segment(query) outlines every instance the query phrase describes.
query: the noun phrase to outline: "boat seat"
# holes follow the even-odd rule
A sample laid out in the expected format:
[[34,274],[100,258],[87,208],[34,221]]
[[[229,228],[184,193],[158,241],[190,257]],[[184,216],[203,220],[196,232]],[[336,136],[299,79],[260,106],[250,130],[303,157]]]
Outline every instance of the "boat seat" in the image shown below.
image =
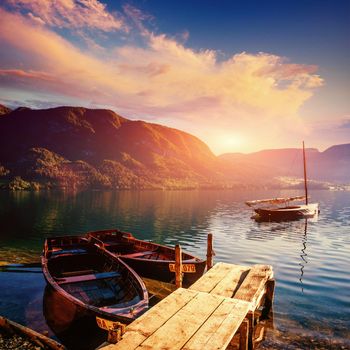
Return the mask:
[[89,251],[87,249],[83,248],[67,248],[69,247],[63,248],[58,248],[56,247],[52,249],[51,254],[54,255],[74,254],[85,254]]
[[146,251],[140,252],[129,254],[122,255],[122,258],[141,258],[141,257],[154,254],[156,251],[154,250],[152,251]]
[[89,270],[84,270],[72,271],[62,272],[61,275],[63,277],[68,277],[77,276],[93,274],[95,273],[95,271],[91,269],[87,269]]
[[75,283],[89,281],[103,279],[119,277],[122,275],[118,272],[116,271],[113,271],[109,272],[105,272],[89,274],[74,276],[59,278],[55,280],[60,284]]

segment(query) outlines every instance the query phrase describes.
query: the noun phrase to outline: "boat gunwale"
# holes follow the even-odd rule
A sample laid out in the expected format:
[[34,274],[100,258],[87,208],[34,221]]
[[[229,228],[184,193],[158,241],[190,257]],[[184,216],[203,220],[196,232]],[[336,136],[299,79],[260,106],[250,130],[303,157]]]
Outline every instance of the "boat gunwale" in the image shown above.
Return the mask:
[[[122,234],[122,238],[124,238],[129,242],[136,243],[140,243],[141,247],[144,243],[157,247],[155,251],[160,248],[165,250],[173,252],[174,248],[164,245],[148,241],[144,241],[136,238],[129,232],[121,231],[117,229],[106,229],[108,230],[91,231],[86,233],[85,237],[90,241],[90,238],[103,244],[104,248],[105,249],[115,256],[121,258],[130,259],[140,261],[144,261],[158,263],[174,263],[175,257],[171,260],[148,259],[144,259],[140,257],[128,257],[127,254],[116,254],[113,252],[108,250],[108,245],[109,246],[113,246],[113,244],[108,244],[107,248],[102,240],[94,236],[94,234],[110,234],[114,232]],[[202,259],[191,254],[186,252],[182,252],[182,264],[202,264],[206,262],[206,260]],[[98,245],[100,243],[94,243]],[[115,244],[117,247],[118,243]]]
[[[106,312],[106,308],[108,311],[108,305],[102,307],[98,307],[84,302],[67,292],[55,279],[51,274],[48,267],[48,261],[50,260],[47,255],[47,254],[53,250],[47,250],[48,242],[53,239],[57,239],[69,237],[77,237],[81,238],[81,236],[59,236],[55,237],[51,237],[46,239],[44,244],[45,248],[42,254],[41,259],[42,268],[44,276],[49,285],[60,294],[73,303],[96,314],[104,318],[116,320],[122,320],[128,323],[132,322],[136,318],[127,316],[117,313],[117,312],[130,314],[130,309],[132,309],[135,315],[141,314],[144,310],[148,308],[148,293],[143,281],[134,270],[118,257],[112,255],[107,251],[95,247],[96,251],[106,256],[110,259],[117,259],[117,262],[131,275],[133,280],[137,281],[137,284],[132,281],[131,282],[134,286],[141,300],[136,304],[118,308],[113,308],[113,313]],[[59,256],[64,256],[75,255],[65,253]],[[55,260],[59,255],[51,257]],[[74,284],[75,282],[70,283]],[[139,287],[136,285],[139,284]]]

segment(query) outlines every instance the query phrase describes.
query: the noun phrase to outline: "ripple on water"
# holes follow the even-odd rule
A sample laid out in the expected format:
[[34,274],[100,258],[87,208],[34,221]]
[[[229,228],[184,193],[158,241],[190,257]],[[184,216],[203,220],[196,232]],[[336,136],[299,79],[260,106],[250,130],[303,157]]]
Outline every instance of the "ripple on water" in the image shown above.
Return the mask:
[[[318,201],[321,207],[321,214],[317,222],[304,221],[273,223],[258,223],[251,219],[251,210],[245,207],[244,202],[248,199],[299,195],[299,191],[196,191],[180,192],[146,191],[142,192],[102,192],[70,194],[40,193],[33,195],[20,193],[13,196],[0,192],[0,259],[12,262],[37,260],[42,248],[42,243],[45,236],[77,234],[93,230],[116,227],[133,233],[137,238],[149,240],[173,246],[180,243],[185,250],[205,258],[207,233],[214,233],[215,260],[244,265],[263,264],[273,264],[276,279],[275,322],[277,329],[289,326],[291,321],[297,333],[312,332],[315,339],[323,334],[332,334],[345,340],[349,335],[350,291],[350,236],[349,232],[350,218],[350,193],[333,193],[325,191],[312,191],[313,200]],[[4,309],[4,305],[11,305],[10,293],[0,302],[0,315]],[[281,338],[284,346],[288,340],[281,337],[274,340],[276,345]],[[12,214],[12,219],[8,219],[8,213]]]

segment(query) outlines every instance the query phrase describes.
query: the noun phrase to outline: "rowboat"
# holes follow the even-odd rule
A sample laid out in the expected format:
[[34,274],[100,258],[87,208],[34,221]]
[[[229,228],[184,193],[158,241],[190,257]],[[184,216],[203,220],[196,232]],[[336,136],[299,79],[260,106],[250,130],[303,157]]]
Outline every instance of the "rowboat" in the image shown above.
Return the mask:
[[17,323],[10,320],[4,317],[0,316],[0,341],[3,337],[0,347],[1,349],[9,348],[21,348],[28,347],[24,343],[31,343],[35,349],[39,348],[39,349],[62,350],[66,349],[65,347],[54,340],[48,337],[29,328]]
[[[147,241],[136,239],[130,232],[123,232],[117,229],[104,230],[91,232],[87,233],[86,238],[91,242],[113,254],[116,257],[118,257],[135,270],[140,276],[151,279],[171,283],[175,277],[175,249],[170,247]],[[206,265],[206,261],[187,253],[182,253],[183,286],[188,286],[192,284],[203,275]]]
[[[73,313],[75,318],[91,317],[99,317],[107,320],[120,322],[128,324],[148,309],[148,294],[141,278],[127,265],[119,258],[96,246],[83,237],[79,236],[65,236],[63,237],[55,237],[46,239],[42,256],[42,268],[46,282],[67,301],[65,312]],[[72,309],[67,311],[67,305]]]
[[[253,207],[256,214],[254,218],[258,221],[286,221],[297,220],[303,218],[313,218],[317,216],[319,212],[319,207],[318,203],[309,203],[309,200],[307,183],[306,162],[304,141],[303,144],[303,156],[304,178],[304,185],[305,195],[285,198],[277,198],[248,201],[246,203],[249,207]],[[298,201],[305,201],[305,204],[298,204],[292,205],[291,202]]]

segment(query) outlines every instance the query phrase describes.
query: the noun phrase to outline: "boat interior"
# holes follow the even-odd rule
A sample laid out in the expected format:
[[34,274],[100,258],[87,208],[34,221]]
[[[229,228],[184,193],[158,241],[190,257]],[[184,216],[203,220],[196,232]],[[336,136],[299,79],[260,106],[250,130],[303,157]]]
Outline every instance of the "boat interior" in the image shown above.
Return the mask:
[[130,234],[124,234],[118,231],[115,232],[113,231],[109,233],[93,233],[89,235],[90,239],[98,245],[102,246],[108,250],[116,255],[121,256],[127,258],[131,258],[153,260],[174,260],[175,256],[173,250],[166,247],[164,247],[148,242],[140,241],[136,239]]
[[[89,240],[115,254],[124,258],[164,261],[175,261],[175,253],[174,249],[164,246],[145,241],[139,240],[135,238],[129,233],[122,232],[117,230],[115,231],[106,231],[92,232],[88,234]],[[188,254],[182,252],[182,260],[196,260],[195,258]]]
[[61,250],[61,254],[54,255],[48,262],[48,268],[55,281],[68,293],[87,304],[98,307],[102,307],[106,306],[111,307],[126,307],[133,304],[141,300],[139,291],[132,275],[124,265],[117,264],[106,256],[103,252],[98,251],[95,247],[83,247],[83,250],[75,246],[70,250],[72,254],[68,254],[68,246]]
[[152,249],[148,249],[145,247],[138,247],[137,245],[133,245],[127,249],[123,246],[117,244],[111,245],[105,248],[109,251],[124,258],[140,259],[155,260],[173,260],[175,255],[170,252],[164,253],[159,247],[149,247]]

